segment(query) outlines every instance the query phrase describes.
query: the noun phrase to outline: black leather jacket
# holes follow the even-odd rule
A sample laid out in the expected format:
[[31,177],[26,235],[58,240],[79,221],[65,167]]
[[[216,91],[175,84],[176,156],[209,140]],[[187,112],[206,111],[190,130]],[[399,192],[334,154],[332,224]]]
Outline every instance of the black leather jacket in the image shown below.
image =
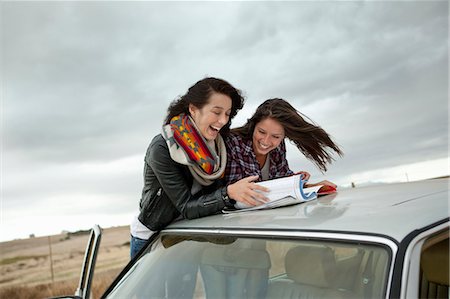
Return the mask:
[[222,182],[218,180],[211,185],[206,187],[194,195],[191,194],[191,189],[193,182],[193,178],[187,166],[175,162],[170,156],[167,144],[160,133],[152,141],[149,146],[145,157],[144,176],[144,185],[140,202],[140,208],[139,221],[152,231],[159,231],[181,215],[183,218],[192,219],[217,213],[223,209],[225,205],[223,197],[226,193],[225,187],[222,186]]

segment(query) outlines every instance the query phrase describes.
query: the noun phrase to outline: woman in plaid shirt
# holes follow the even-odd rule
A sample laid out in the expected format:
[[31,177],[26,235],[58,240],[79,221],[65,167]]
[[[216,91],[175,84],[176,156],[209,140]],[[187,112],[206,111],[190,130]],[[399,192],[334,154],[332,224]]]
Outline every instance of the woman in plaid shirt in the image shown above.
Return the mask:
[[[332,162],[332,158],[329,149],[341,156],[343,153],[322,128],[306,121],[300,112],[283,99],[276,98],[267,100],[259,106],[254,114],[244,126],[233,129],[226,139],[227,155],[227,167],[225,173],[225,179],[227,183],[232,183],[249,176],[258,176],[257,180],[261,181],[290,175],[294,172],[289,168],[286,156],[286,148],[284,140],[286,137],[294,143],[300,151],[322,171],[327,171],[326,165]],[[332,182],[323,181],[319,183],[336,187]],[[307,180],[309,178],[309,173],[301,171]]]

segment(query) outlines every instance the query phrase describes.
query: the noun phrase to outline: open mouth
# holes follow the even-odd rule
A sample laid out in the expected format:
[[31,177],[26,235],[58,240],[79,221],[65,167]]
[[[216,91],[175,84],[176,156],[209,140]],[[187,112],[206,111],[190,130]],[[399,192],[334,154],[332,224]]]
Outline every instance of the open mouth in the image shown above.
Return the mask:
[[265,150],[269,149],[271,147],[269,145],[265,145],[261,143],[259,143],[260,147]]
[[218,133],[221,128],[216,127],[212,126],[210,126],[210,129],[214,132]]

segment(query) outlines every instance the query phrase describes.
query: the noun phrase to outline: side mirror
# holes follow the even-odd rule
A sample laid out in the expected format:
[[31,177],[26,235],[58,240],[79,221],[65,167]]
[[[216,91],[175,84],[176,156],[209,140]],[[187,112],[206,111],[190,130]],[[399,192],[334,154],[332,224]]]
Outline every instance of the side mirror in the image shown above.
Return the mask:
[[89,299],[91,291],[91,286],[98,252],[101,239],[101,235],[102,231],[99,225],[94,225],[91,231],[90,236],[88,241],[82,266],[80,279],[78,287],[73,296],[67,296],[53,297],[48,299]]

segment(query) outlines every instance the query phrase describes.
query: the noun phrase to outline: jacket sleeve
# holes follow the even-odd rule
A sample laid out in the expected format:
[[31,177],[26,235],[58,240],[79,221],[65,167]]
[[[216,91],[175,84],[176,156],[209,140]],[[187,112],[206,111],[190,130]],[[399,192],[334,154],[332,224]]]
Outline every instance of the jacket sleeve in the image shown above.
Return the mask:
[[197,218],[214,214],[222,210],[225,206],[224,202],[222,198],[222,194],[224,187],[219,188],[208,194],[204,194],[200,191],[195,195],[191,195],[191,183],[187,179],[180,164],[176,163],[171,157],[165,140],[163,139],[151,145],[150,153],[146,159],[153,171],[160,184],[162,189],[175,207],[181,214],[184,218],[191,219]]

